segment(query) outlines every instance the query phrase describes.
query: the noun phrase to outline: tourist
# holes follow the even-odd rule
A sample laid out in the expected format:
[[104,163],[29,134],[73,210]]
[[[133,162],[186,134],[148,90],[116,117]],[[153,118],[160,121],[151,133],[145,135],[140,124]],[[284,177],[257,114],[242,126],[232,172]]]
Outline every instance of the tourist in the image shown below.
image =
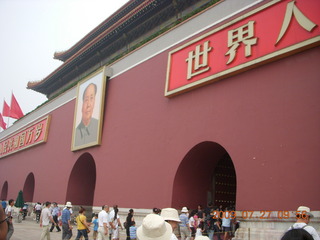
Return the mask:
[[171,236],[171,240],[178,240],[174,232],[178,227],[179,223],[181,222],[179,217],[178,212],[176,209],[172,208],[165,208],[161,210],[161,212],[160,216],[164,218],[163,219],[171,225],[173,232]]
[[137,230],[137,236],[139,240],[170,240],[172,235],[172,228],[170,224],[164,221],[164,219],[160,216],[156,214],[148,214],[143,220],[142,224]]
[[78,240],[83,236],[85,240],[88,240],[88,230],[90,226],[90,223],[87,223],[85,213],[85,209],[81,207],[79,211],[79,214],[76,219],[77,224],[77,228],[78,232],[75,240]]
[[53,219],[51,213],[50,209],[51,205],[51,202],[47,202],[45,203],[45,207],[46,208],[42,209],[40,219],[40,227],[42,227],[42,229],[41,240],[45,240],[43,239],[47,238],[47,240],[50,240],[50,233],[49,229],[50,223],[51,221],[53,225],[57,225],[56,224]]
[[99,225],[98,220],[98,214],[94,214],[94,217],[92,221],[93,227],[93,239],[96,240],[98,235],[98,229]]
[[98,225],[99,223],[98,232],[98,240],[107,240],[108,238],[108,225],[110,221],[108,211],[109,213],[109,206],[107,205],[103,205],[102,207],[102,211],[99,212],[98,217]]
[[62,224],[62,240],[67,240],[71,239],[72,235],[72,230],[73,228],[71,224],[71,211],[72,206],[71,202],[67,202],[64,209],[63,209],[61,218]]
[[54,225],[53,223],[50,229],[50,232],[52,232],[54,228],[55,226],[57,230],[57,232],[58,232],[62,231],[61,230],[58,224],[59,223],[58,218],[60,214],[60,210],[56,202],[53,203],[52,215],[53,219],[56,224]]
[[125,224],[126,232],[127,237],[126,240],[130,240],[130,233],[129,229],[132,224],[133,221],[134,223],[134,216],[133,218],[134,212],[134,210],[132,209],[130,209],[128,215],[127,215]]
[[136,240],[137,238],[136,232],[137,230],[134,220],[133,222],[132,220],[131,225],[129,229],[130,235],[130,240]]
[[13,223],[13,212],[14,200],[12,199],[11,198],[8,202],[8,204],[5,210],[5,213],[7,217],[8,230],[6,240],[9,240],[13,234],[14,230]]
[[112,239],[117,240],[119,240],[119,226],[122,230],[123,229],[118,212],[119,212],[118,207],[116,204],[114,207],[113,205],[113,212],[109,214],[111,215],[109,217],[111,222],[110,226],[112,227]]
[[191,231],[190,227],[188,223],[189,222],[188,215],[188,211],[187,207],[183,207],[181,211],[181,213],[179,217],[180,221],[181,221],[179,225],[180,229],[181,240],[189,240],[191,235]]
[[317,232],[312,226],[308,225],[310,221],[310,219],[314,217],[312,213],[310,212],[310,208],[305,206],[301,206],[297,209],[296,214],[296,219],[297,217],[296,223],[293,224],[289,229],[289,230],[294,229],[303,229],[307,231],[313,238],[315,240],[320,240],[320,238]]
[[5,240],[6,238],[8,229],[7,218],[2,206],[1,204],[0,206],[0,240]]

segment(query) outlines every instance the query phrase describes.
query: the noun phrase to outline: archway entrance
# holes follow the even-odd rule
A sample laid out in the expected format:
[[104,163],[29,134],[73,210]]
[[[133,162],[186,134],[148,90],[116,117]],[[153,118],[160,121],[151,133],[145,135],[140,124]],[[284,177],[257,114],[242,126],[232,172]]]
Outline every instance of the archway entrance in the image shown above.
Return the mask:
[[217,143],[211,142],[202,142],[193,147],[185,156],[179,166],[174,180],[173,189],[172,206],[180,210],[184,205],[191,209],[195,209],[200,204],[204,206],[210,202],[217,206],[221,205],[224,207],[226,206],[235,205],[236,199],[236,173],[231,158],[225,149]]
[[3,200],[7,200],[8,188],[8,183],[9,182],[5,181],[2,187],[1,194],[1,195],[0,199]]
[[71,201],[73,205],[92,206],[93,204],[96,180],[96,166],[92,155],[88,153],[83,153],[79,158],[75,164],[72,170],[69,178],[67,191],[66,198],[66,202]]
[[25,203],[26,202],[33,202],[34,191],[35,181],[34,174],[30,172],[26,179],[23,189],[23,194]]

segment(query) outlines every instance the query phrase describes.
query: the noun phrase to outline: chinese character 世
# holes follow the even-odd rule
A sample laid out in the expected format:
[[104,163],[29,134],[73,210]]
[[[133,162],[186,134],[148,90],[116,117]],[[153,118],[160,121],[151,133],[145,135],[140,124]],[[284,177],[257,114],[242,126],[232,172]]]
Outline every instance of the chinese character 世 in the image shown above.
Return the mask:
[[192,78],[192,77],[200,74],[209,70],[210,68],[208,65],[208,54],[212,49],[212,47],[209,47],[209,42],[211,41],[207,41],[203,43],[203,48],[201,52],[201,44],[196,46],[195,51],[190,51],[187,59],[186,60],[187,63],[188,61],[187,78],[188,80]]
[[306,30],[310,32],[317,25],[310,20],[297,8],[294,1],[291,2],[290,1],[287,5],[286,11],[283,23],[277,40],[275,45],[281,40],[287,30],[287,29],[292,18],[292,16],[293,14],[299,24]]
[[258,38],[253,38],[254,36],[254,25],[255,21],[249,21],[248,23],[234,30],[232,30],[228,31],[228,43],[229,51],[224,55],[230,55],[229,59],[227,63],[228,64],[230,64],[234,59],[236,55],[237,48],[239,47],[241,42],[245,44],[245,56],[247,57],[251,56],[251,47],[257,43]]

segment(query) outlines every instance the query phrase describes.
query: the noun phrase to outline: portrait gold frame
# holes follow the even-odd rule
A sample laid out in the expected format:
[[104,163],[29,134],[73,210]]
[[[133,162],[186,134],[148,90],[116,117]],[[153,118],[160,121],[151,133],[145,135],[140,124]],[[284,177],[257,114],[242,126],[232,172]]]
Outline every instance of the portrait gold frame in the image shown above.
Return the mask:
[[[73,127],[72,132],[72,136],[71,151],[75,151],[86,148],[102,144],[101,143],[104,112],[105,95],[107,78],[106,75],[106,69],[107,68],[103,67],[86,77],[78,83],[74,115]],[[77,128],[81,121],[81,110],[83,102],[82,100],[82,96],[87,86],[92,83],[96,84],[97,88],[94,110],[93,111],[92,118],[98,119],[97,129],[96,134],[94,131],[95,136],[93,141],[86,142],[82,144],[78,144],[78,140],[76,138],[77,132]]]

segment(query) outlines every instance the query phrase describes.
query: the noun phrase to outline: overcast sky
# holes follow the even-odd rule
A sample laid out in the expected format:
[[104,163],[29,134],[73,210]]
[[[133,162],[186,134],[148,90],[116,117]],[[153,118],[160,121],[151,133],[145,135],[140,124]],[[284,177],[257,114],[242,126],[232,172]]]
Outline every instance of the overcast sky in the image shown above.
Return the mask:
[[[45,96],[32,90],[26,89],[28,81],[41,81],[63,63],[61,61],[53,59],[54,52],[67,50],[103,21],[127,2],[129,0],[22,0],[0,0],[0,67],[1,71],[0,78],[0,111],[2,112],[4,99],[10,106],[11,100],[11,93],[13,92],[24,114],[28,113],[48,99]],[[9,126],[16,120],[10,119]],[[7,123],[8,118],[4,117],[5,122]]]

